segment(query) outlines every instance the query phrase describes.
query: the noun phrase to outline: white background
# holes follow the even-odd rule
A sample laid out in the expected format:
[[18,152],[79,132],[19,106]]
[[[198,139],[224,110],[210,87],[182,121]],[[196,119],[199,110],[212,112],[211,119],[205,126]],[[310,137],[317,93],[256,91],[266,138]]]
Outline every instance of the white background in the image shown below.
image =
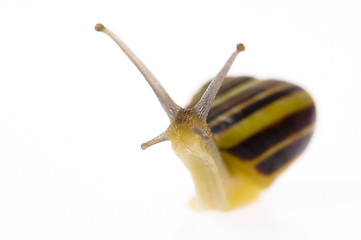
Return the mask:
[[[361,22],[359,1],[306,0],[302,1],[226,1],[139,1],[2,1],[0,8],[0,239],[211,239],[361,239],[361,125]],[[317,131],[307,151],[284,175],[253,204],[231,212],[194,212],[186,206],[194,191],[192,182],[188,172],[172,151],[169,143],[160,144],[145,151],[140,150],[140,144],[164,131],[168,125],[168,119],[151,90],[137,70],[111,40],[103,34],[94,31],[94,24],[101,22],[122,37],[155,74],[177,103],[184,106],[201,85],[219,70],[238,42],[244,43],[247,49],[239,57],[231,70],[230,75],[249,75],[261,78],[278,78],[294,82],[308,89],[317,102],[318,114]]]

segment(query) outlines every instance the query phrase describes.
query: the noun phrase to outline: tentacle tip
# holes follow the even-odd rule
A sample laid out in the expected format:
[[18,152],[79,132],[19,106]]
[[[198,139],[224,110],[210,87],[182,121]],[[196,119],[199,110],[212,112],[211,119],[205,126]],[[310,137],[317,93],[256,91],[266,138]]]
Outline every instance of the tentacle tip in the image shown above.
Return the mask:
[[245,48],[244,44],[240,43],[238,44],[237,45],[237,51],[240,52],[245,50]]
[[149,146],[147,143],[143,143],[142,145],[141,143],[141,148],[142,150],[146,150]]
[[103,24],[99,23],[97,25],[96,23],[95,30],[98,31],[103,31],[105,27],[104,26]]

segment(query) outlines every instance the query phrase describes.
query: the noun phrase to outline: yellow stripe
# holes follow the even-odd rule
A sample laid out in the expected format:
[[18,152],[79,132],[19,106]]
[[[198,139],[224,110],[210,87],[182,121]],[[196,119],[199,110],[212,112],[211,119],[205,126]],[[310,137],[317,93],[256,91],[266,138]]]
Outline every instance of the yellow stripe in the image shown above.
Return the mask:
[[284,83],[276,87],[271,88],[265,91],[260,93],[238,105],[237,105],[226,112],[223,113],[219,116],[214,119],[210,122],[208,123],[210,127],[211,128],[226,120],[228,117],[233,115],[239,112],[249,106],[273,94],[279,92],[288,88],[292,86],[292,85],[288,83]]
[[233,87],[233,88],[227,91],[227,92],[216,98],[212,104],[212,108],[213,108],[221,104],[231,98],[237,95],[254,86],[259,84],[261,81],[256,79],[252,79],[251,81],[245,83],[240,85],[240,86]]
[[244,119],[233,125],[228,129],[217,134],[215,134],[216,141],[220,148],[230,148],[234,146],[248,138],[261,130],[274,123],[293,113],[303,109],[313,104],[312,98],[304,91],[299,91],[289,95],[288,95],[272,103],[267,105],[259,110],[250,115]]

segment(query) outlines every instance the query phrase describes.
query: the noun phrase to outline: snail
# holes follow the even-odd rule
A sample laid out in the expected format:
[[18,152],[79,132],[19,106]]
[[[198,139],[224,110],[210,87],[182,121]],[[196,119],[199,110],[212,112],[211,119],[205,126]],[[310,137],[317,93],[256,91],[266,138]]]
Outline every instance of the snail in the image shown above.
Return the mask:
[[225,77],[238,54],[245,49],[244,44],[238,44],[235,50],[217,75],[196,94],[187,107],[182,108],[175,103],[155,77],[143,63],[127,46],[124,42],[108,29],[101,24],[97,24],[94,29],[105,33],[115,41],[143,75],[153,90],[171,122],[166,131],[140,146],[143,150],[155,144],[166,141],[171,141],[174,151],[190,172],[195,186],[195,208],[201,210],[230,210],[251,202],[256,199],[262,190],[270,186],[275,179],[291,165],[307,146],[314,130],[316,113],[313,99],[305,90],[300,87],[290,83],[278,80],[260,80],[250,77]]

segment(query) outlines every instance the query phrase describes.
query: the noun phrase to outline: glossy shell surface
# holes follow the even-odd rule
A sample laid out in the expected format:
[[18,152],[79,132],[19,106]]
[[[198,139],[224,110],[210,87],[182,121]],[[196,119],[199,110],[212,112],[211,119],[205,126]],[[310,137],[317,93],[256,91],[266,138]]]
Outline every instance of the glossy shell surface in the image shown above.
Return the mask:
[[[267,187],[302,153],[310,141],[314,129],[316,114],[314,100],[303,88],[287,82],[276,80],[260,80],[250,77],[237,77],[235,78],[226,78],[220,89],[209,113],[207,121],[213,133],[224,160],[233,174],[245,178],[261,187]],[[207,87],[209,82],[197,93],[188,107],[193,106],[198,100]]]

